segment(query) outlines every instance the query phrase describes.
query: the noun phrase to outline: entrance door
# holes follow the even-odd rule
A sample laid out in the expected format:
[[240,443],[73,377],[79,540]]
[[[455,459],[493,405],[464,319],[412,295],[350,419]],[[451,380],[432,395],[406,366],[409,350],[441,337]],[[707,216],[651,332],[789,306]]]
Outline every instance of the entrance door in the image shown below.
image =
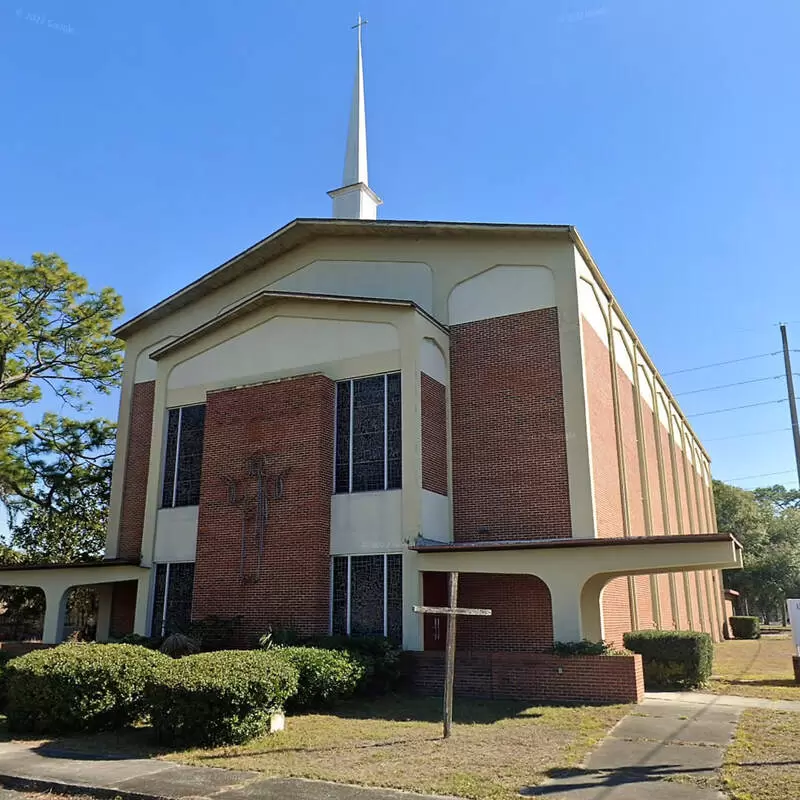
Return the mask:
[[[427,606],[442,607],[448,605],[448,573],[434,572],[423,572],[423,603]],[[447,626],[447,617],[439,614],[424,614],[424,650],[444,650],[445,646]]]

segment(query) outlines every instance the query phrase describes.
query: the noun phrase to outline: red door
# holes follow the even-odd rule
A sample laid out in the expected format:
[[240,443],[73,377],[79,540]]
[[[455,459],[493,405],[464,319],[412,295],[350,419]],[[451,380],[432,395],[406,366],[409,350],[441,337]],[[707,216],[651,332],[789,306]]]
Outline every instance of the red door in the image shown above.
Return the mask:
[[[427,606],[442,607],[448,605],[448,573],[432,572],[423,572],[423,604]],[[447,619],[446,615],[432,614],[424,614],[424,650],[445,650]]]

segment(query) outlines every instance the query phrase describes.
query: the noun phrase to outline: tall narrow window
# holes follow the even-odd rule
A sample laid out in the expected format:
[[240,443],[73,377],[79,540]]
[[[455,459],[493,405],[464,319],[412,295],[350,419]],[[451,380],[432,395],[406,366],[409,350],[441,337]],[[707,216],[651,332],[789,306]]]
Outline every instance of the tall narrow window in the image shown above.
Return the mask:
[[185,632],[190,621],[193,595],[194,563],[160,563],[155,565],[156,569],[155,575],[151,627],[151,636],[164,636],[176,632]]
[[162,507],[199,505],[205,416],[205,405],[195,405],[168,410],[168,417],[162,492]]
[[331,625],[332,633],[358,636],[385,636],[398,644],[402,643],[402,556],[398,554],[333,556]]
[[335,479],[335,493],[374,491],[400,488],[402,484],[401,403],[401,381],[400,372],[366,378],[345,381],[337,383],[336,414]]

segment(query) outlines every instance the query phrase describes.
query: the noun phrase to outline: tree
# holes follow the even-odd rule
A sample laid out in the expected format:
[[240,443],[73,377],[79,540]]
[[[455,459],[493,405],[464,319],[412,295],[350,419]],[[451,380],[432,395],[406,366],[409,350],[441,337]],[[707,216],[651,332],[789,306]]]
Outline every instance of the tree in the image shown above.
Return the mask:
[[767,531],[771,515],[765,508],[763,504],[759,503],[753,493],[714,479],[713,488],[718,530],[732,534],[742,543],[745,554],[752,558],[760,556],[768,542]]
[[83,415],[91,406],[90,392],[108,393],[121,381],[122,343],[111,334],[113,321],[122,311],[121,299],[111,288],[91,292],[85,279],[75,274],[58,255],[34,254],[30,267],[11,261],[0,261],[0,497],[10,514],[12,545],[30,558],[41,560],[75,560],[98,554],[102,547],[114,441],[114,425],[105,419],[69,418],[48,411],[35,423],[24,414],[52,397]]

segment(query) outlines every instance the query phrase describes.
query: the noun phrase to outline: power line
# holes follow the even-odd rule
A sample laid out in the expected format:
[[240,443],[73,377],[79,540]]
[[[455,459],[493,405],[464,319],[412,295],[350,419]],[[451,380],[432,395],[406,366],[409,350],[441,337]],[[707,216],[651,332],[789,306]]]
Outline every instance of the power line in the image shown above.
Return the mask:
[[663,373],[664,377],[695,371],[747,361],[752,360],[779,355],[781,351],[772,352],[761,354],[709,364]]
[[709,439],[703,438],[703,442],[711,442],[758,436],[780,432],[784,432],[792,430],[790,426],[786,428],[773,429],[762,431],[753,432],[713,438]]
[[785,375],[777,375],[763,378],[752,379],[698,389],[681,392],[677,392],[675,396],[681,396],[705,392],[717,390],[734,387],[742,385],[768,381],[770,380],[783,379]]
[[729,482],[747,480],[757,478],[794,473],[795,471],[794,469],[788,470],[768,473],[764,473],[753,475],[734,478],[724,479],[724,482]]
[[765,401],[726,408],[692,414],[686,415],[689,417],[695,417],[722,413],[760,406],[785,403],[787,402],[787,398],[777,400]]

